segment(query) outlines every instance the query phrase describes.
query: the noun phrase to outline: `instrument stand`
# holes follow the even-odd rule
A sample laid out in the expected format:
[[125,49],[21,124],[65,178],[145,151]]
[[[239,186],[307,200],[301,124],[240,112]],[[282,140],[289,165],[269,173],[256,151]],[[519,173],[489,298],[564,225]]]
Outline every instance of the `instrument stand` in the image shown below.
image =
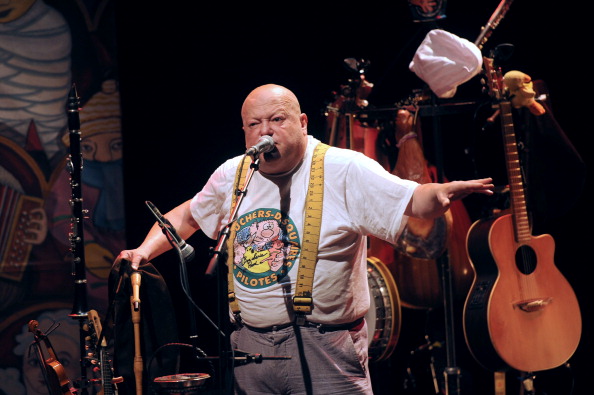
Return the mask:
[[[431,380],[433,387],[433,393],[436,394],[440,393],[439,381],[436,373],[434,352],[435,344],[438,344],[431,341],[429,336],[425,334],[425,343],[410,352],[409,357],[410,360],[419,354],[427,353],[429,360],[429,368],[431,376]],[[412,372],[412,362],[406,369],[406,376],[403,388],[406,390],[413,391],[410,393],[417,393],[419,390],[415,376]]]
[[[451,267],[448,256],[445,252],[438,259],[441,268],[440,272],[441,276],[444,307],[444,313],[446,349],[446,366],[443,373],[445,381],[445,394],[448,395],[460,394],[460,368],[456,366],[456,352],[454,324],[454,314]],[[441,149],[441,130],[439,117],[433,116],[433,122],[434,140],[436,163],[438,178],[437,182],[441,184],[444,180],[443,173],[443,159]],[[435,96],[432,93],[432,104],[436,106]]]
[[[229,328],[229,310],[227,281],[228,269],[226,264],[223,262],[217,265],[216,272],[216,282],[218,298],[217,299],[217,325],[223,330],[223,335],[218,337],[218,344],[219,356],[218,360],[219,372],[219,378],[218,383],[221,390],[221,394],[233,394],[233,369],[231,345],[229,339],[231,331]],[[216,261],[221,260],[226,260],[227,254],[222,252],[212,257],[210,264],[212,264]],[[227,238],[228,232],[224,237],[222,232],[221,238]],[[208,266],[211,270],[214,268]]]
[[187,272],[186,259],[184,259],[183,255],[179,247],[174,243],[179,257],[180,271],[180,280],[182,284],[182,288],[184,292],[188,299],[188,309],[190,325],[190,331],[189,338],[193,346],[197,347],[197,341],[198,337],[195,312],[193,306],[191,294],[189,281]]
[[520,394],[523,395],[534,395],[536,394],[534,386],[534,380],[535,376],[530,373],[523,373],[520,378],[521,380],[521,389]]
[[[157,222],[168,241],[176,251],[179,259],[180,269],[180,280],[182,289],[188,300],[188,310],[190,325],[190,331],[189,338],[193,346],[197,348],[197,340],[198,336],[197,332],[196,319],[194,308],[195,304],[192,297],[187,271],[186,263],[192,260],[195,255],[193,248],[181,240],[174,229],[172,224],[168,221],[150,201],[145,201],[146,205],[156,218]],[[183,242],[183,248],[181,245]]]
[[[454,311],[451,266],[446,252],[437,259],[440,269],[441,282],[443,295],[446,354],[446,366],[443,371],[446,395],[460,395],[460,377],[461,373],[460,368],[456,366],[456,352],[454,322]],[[441,124],[440,119],[442,115],[460,113],[475,108],[476,102],[455,102],[444,104],[439,104],[434,93],[431,93],[431,105],[419,106],[419,115],[431,116],[433,123],[433,133],[435,156],[435,164],[437,171],[437,183],[444,183],[443,169],[444,169],[442,150],[441,131]]]
[[[183,290],[188,302],[188,313],[190,328],[189,338],[191,343],[189,346],[196,350],[202,352],[198,346],[198,334],[196,316],[194,307],[201,311],[192,298],[186,263],[192,260],[195,256],[193,248],[187,244],[180,246],[181,241],[173,228],[173,226],[156,208],[151,202],[147,201],[146,204],[155,217],[164,234],[169,242],[176,251],[179,259],[180,275],[180,280]],[[202,359],[194,355],[193,359],[197,361]],[[203,313],[209,321],[211,320]],[[219,327],[216,327],[220,333]]]

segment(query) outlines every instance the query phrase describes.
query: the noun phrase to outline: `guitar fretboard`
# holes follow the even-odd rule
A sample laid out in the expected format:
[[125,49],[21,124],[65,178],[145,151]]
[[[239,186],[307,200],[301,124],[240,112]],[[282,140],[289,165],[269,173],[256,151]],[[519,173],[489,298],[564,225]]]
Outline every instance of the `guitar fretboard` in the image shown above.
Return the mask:
[[502,101],[500,104],[502,127],[507,169],[511,200],[511,204],[513,215],[515,238],[518,243],[525,243],[529,241],[531,237],[531,232],[525,200],[525,193],[523,184],[523,180],[512,116],[510,101]]

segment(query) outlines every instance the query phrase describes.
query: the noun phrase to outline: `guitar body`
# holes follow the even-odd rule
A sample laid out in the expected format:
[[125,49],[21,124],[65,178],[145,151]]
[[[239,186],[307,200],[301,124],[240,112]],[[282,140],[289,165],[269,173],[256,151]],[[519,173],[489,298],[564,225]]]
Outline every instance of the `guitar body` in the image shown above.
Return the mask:
[[494,219],[476,221],[470,228],[467,239],[468,254],[475,269],[476,275],[464,307],[464,327],[466,342],[475,359],[487,369],[495,371],[511,368],[521,371],[530,372],[552,369],[565,363],[574,353],[580,340],[582,323],[579,306],[573,289],[554,264],[555,240],[549,235],[532,236],[522,243],[515,242],[513,215],[506,214]]

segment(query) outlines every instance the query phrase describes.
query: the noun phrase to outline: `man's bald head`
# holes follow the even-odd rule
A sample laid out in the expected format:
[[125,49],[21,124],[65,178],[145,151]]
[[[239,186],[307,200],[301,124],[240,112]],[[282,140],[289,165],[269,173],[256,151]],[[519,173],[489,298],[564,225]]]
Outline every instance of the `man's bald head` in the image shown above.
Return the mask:
[[245,115],[246,106],[262,104],[267,103],[275,99],[284,105],[286,109],[300,115],[301,111],[299,102],[295,94],[290,90],[280,85],[272,84],[265,84],[256,88],[250,92],[244,101],[241,112],[243,118]]

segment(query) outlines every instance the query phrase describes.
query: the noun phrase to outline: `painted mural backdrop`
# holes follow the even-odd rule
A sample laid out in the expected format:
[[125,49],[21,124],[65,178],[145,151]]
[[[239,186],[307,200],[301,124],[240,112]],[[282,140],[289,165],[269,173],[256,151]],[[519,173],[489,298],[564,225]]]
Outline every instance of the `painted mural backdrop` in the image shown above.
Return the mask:
[[107,279],[114,258],[125,245],[123,201],[121,123],[116,52],[114,1],[88,0],[0,0],[0,395],[47,394],[47,388],[33,343],[35,339],[27,324],[36,319],[42,332],[46,333],[68,378],[72,381],[81,376],[80,359],[79,320],[70,316],[76,303],[74,294],[73,259],[69,236],[73,215],[70,203],[72,189],[66,165],[70,151],[66,104],[73,83],[81,100],[80,125],[83,163],[81,174],[83,206],[88,212],[83,221],[87,306],[103,316],[107,309]]

